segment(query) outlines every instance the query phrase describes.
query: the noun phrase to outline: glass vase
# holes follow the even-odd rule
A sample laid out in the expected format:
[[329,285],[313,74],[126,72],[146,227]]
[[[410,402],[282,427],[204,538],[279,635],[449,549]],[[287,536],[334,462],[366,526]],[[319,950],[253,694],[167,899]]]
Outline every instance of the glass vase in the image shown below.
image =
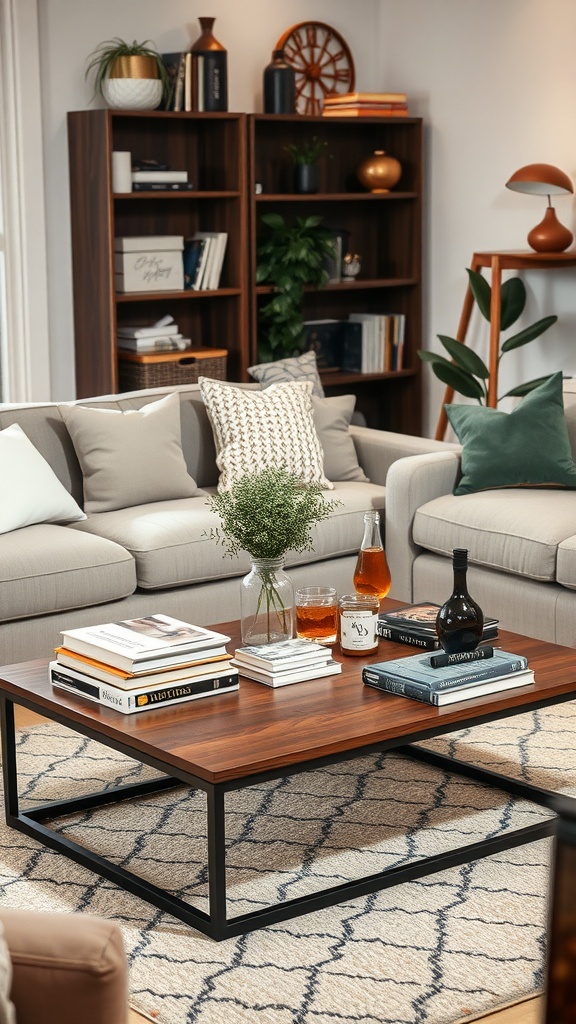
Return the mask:
[[241,581],[241,628],[243,645],[256,645],[274,643],[292,639],[294,624],[294,594],[292,582],[284,570],[284,557],[253,559],[250,573]]

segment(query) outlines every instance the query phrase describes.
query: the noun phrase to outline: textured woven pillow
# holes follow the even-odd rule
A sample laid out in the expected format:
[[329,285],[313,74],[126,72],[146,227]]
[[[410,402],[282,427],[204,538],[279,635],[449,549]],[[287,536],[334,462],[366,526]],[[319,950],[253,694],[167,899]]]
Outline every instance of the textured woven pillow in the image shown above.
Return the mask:
[[220,474],[218,489],[224,491],[229,490],[237,480],[247,474],[270,468],[284,468],[307,484],[315,483],[325,488],[333,488],[323,473],[323,454],[314,423],[311,398],[312,382],[290,382],[275,384],[262,391],[246,391],[209,378],[199,377],[199,383],[213,429],[216,448],[216,459]]
[[355,447],[349,429],[356,402],[356,396],[348,395],[323,398],[312,396],[314,421],[324,456],[323,467],[326,478],[331,481],[349,481],[370,482],[359,465]]
[[122,411],[77,405],[62,405],[60,409],[72,439],[83,472],[84,508],[89,515],[152,502],[190,497],[197,493],[197,485],[188,473],[181,446],[180,405],[178,394],[170,394],[137,410]]
[[253,378],[262,384],[264,389],[275,383],[308,380],[313,383],[313,394],[319,397],[324,397],[324,393],[317,367],[316,355],[313,350],[300,356],[282,359],[272,362],[258,364],[247,369]]
[[510,414],[481,406],[445,405],[447,416],[462,446],[462,477],[453,493],[460,495],[486,489],[520,487],[531,488],[540,487],[576,488],[576,467],[573,460],[564,412],[562,389],[562,373],[558,372],[525,396],[519,404]]
[[2,499],[0,503],[0,535],[35,523],[63,523],[86,519],[85,514],[57,477],[49,464],[35,447],[18,424],[13,424],[0,432],[0,479],[2,483]]

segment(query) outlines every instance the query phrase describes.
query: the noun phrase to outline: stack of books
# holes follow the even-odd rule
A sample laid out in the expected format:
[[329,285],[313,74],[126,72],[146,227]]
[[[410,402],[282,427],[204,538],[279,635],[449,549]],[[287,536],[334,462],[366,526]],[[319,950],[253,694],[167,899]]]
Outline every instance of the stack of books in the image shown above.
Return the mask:
[[133,163],[132,170],[132,191],[188,191],[193,190],[194,186],[186,170],[171,169],[168,165],[159,163],[155,161],[142,161]]
[[62,631],[63,644],[55,650],[56,659],[50,662],[49,671],[52,685],[127,714],[228,692],[239,689],[238,671],[232,664],[226,646],[230,638],[224,634],[160,614],[156,614],[97,626]]
[[236,650],[232,662],[242,675],[257,682],[276,687],[337,674],[342,671],[342,665],[332,658],[330,649],[312,641],[298,638],[276,643],[241,647]]
[[400,370],[403,364],[403,355],[405,324],[405,314],[350,313],[349,321],[362,324],[360,336],[347,335],[344,340],[342,356],[342,369],[349,372],[366,373],[379,373]]
[[323,116],[334,117],[375,117],[408,116],[407,97],[405,93],[374,93],[352,92],[343,94],[333,94],[325,97],[322,112]]
[[184,261],[184,288],[195,290],[215,290],[219,288],[228,236],[226,232],[198,231],[192,237],[185,240],[183,257]]
[[491,655],[483,659],[464,661],[433,668],[434,656],[419,654],[386,662],[375,663],[363,669],[362,677],[365,684],[383,691],[404,696],[422,702],[438,706],[443,706],[514,688],[534,684],[534,673],[529,669],[526,657],[493,648]]
[[[440,648],[436,627],[436,618],[441,606],[431,602],[422,603],[403,606],[391,611],[386,611],[379,613],[377,628],[378,636],[395,642],[414,646],[429,650],[436,650]],[[491,640],[498,636],[498,619],[486,617],[484,623],[482,641]]]
[[156,352],[185,350],[191,346],[191,339],[185,338],[179,329],[172,316],[168,315],[153,323],[119,324],[117,328],[117,340],[118,348],[141,353],[152,353]]

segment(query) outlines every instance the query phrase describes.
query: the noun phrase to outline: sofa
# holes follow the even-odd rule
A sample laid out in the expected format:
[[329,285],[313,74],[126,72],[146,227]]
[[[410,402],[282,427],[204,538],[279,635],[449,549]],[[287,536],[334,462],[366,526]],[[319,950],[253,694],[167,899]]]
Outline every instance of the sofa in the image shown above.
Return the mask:
[[[390,596],[405,602],[430,601],[442,604],[451,593],[453,578],[451,559],[453,548],[468,548],[468,589],[485,614],[499,618],[502,627],[534,638],[576,647],[576,474],[573,467],[566,465],[567,483],[561,487],[542,485],[486,488],[469,493],[453,494],[462,476],[463,445],[451,450],[418,455],[393,463],[388,474],[386,492],[386,527],[387,551],[392,580]],[[565,380],[559,391],[564,403],[560,413],[571,457],[576,453],[576,380]],[[545,433],[553,415],[547,405],[531,418],[553,457],[564,442],[560,435],[552,442]],[[528,464],[532,458],[535,473],[539,438],[522,433],[520,438]]]
[[2,908],[0,912],[0,1024],[126,1024],[128,1013],[128,975],[126,955],[121,931],[116,923],[85,914],[49,913]]
[[[226,621],[239,616],[239,579],[249,571],[249,556],[227,557],[216,535],[217,518],[207,505],[207,496],[216,490],[219,478],[213,427],[199,384],[160,388],[62,403],[0,405],[0,437],[18,449],[9,464],[0,460],[5,490],[22,500],[12,517],[0,509],[0,663],[7,664],[50,655],[59,642],[61,630],[160,612],[202,625]],[[420,453],[452,449],[452,444],[351,425],[354,397],[311,398],[315,425],[330,489],[326,495],[341,502],[328,518],[313,529],[314,553],[289,553],[286,564],[295,585],[331,584],[341,593],[350,591],[365,509],[385,509],[387,472],[396,459]],[[104,424],[149,430],[145,438],[113,444],[99,436],[103,410],[109,411]],[[64,511],[44,510],[44,498],[54,482],[61,488]],[[272,395],[272,386],[225,384],[245,394]],[[158,407],[175,409],[179,423],[167,434]],[[300,439],[291,445],[298,455]],[[173,469],[176,479],[166,482]],[[41,465],[32,461],[39,453]]]

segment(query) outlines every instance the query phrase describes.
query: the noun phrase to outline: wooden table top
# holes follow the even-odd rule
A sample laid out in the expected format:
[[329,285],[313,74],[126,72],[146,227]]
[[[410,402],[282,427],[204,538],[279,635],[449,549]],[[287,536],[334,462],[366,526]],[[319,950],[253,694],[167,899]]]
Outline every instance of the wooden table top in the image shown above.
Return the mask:
[[[241,678],[239,691],[126,716],[50,686],[46,659],[0,668],[0,692],[40,714],[52,715],[116,745],[161,760],[169,772],[170,766],[211,783],[221,783],[383,743],[397,745],[560,700],[576,695],[576,650],[501,631],[498,642],[501,648],[526,656],[535,674],[535,684],[439,708],[376,690],[362,684],[361,673],[365,664],[418,653],[415,648],[380,639],[378,653],[367,658],[343,657],[334,644],[334,657],[343,663],[343,674],[275,688]],[[231,651],[240,643],[238,622],[219,624],[215,628],[232,636]],[[400,603],[387,601],[389,608]]]

